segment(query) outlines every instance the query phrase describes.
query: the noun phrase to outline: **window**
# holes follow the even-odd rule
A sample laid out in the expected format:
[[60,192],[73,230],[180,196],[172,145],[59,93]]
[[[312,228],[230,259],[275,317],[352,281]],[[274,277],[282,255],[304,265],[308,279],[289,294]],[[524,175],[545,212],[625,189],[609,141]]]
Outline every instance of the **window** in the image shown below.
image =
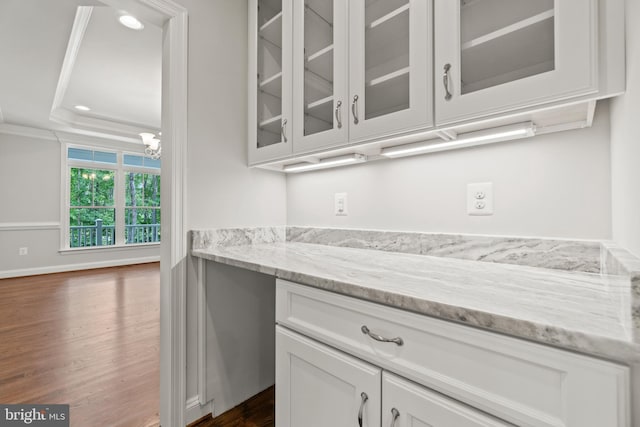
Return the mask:
[[161,237],[160,217],[160,161],[148,158],[142,155],[111,151],[94,150],[90,148],[68,147],[67,152],[68,190],[67,204],[68,216],[68,232],[65,238],[67,248],[75,248],[150,243],[159,242]]

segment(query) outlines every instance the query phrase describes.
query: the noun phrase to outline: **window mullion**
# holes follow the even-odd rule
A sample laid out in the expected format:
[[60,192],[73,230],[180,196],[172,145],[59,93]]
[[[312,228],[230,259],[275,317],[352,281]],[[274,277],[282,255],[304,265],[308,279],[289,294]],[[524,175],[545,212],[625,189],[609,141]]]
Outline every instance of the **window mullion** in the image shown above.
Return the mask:
[[116,214],[116,245],[125,245],[125,200],[126,202],[125,194],[126,188],[125,177],[125,173],[122,166],[123,164],[123,157],[122,153],[118,153],[118,158],[117,183],[115,190]]

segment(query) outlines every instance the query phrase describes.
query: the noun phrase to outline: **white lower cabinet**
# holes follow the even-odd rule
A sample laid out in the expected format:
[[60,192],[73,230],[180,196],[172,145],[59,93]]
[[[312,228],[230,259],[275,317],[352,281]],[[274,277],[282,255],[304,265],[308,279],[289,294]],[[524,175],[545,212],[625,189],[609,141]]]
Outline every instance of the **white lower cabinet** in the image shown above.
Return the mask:
[[281,427],[348,427],[352,426],[373,427],[387,426],[398,427],[507,427],[507,424],[405,379],[383,371],[379,368],[284,328],[276,326],[276,426]]
[[498,420],[419,385],[387,372],[383,372],[382,381],[382,426],[405,427],[506,427],[511,425]]
[[276,426],[281,427],[337,427],[358,426],[367,427],[380,426],[380,393],[381,369],[352,357],[281,327],[276,326]]
[[[362,404],[362,392],[369,396],[363,406],[363,426],[428,427],[516,426],[523,427],[631,427],[629,367],[622,365],[377,304],[278,279],[276,289],[276,419],[278,427],[358,426],[358,413]],[[392,425],[395,412],[399,414]]]

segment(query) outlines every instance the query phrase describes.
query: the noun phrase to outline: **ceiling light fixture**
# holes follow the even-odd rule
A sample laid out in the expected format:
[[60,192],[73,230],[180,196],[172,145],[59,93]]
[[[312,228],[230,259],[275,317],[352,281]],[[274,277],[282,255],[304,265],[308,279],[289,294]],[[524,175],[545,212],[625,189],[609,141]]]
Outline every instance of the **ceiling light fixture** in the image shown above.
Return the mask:
[[517,124],[461,134],[454,140],[443,142],[426,141],[396,146],[389,147],[382,149],[381,155],[388,157],[400,157],[440,151],[451,149],[468,147],[502,141],[530,137],[535,135],[535,127],[532,122],[526,122]]
[[84,105],[75,105],[74,108],[81,111],[90,111],[90,108]]
[[142,22],[136,18],[130,15],[123,15],[118,18],[118,19],[121,24],[126,27],[135,30],[141,30],[145,27],[144,26]]
[[364,155],[360,154],[350,154],[348,155],[340,156],[323,159],[316,163],[299,163],[290,165],[286,165],[282,168],[284,172],[300,172],[345,165],[365,162],[368,158]]
[[145,154],[153,159],[160,159],[161,155],[162,148],[160,139],[155,138],[155,134],[151,133],[139,133],[140,136],[145,147]]

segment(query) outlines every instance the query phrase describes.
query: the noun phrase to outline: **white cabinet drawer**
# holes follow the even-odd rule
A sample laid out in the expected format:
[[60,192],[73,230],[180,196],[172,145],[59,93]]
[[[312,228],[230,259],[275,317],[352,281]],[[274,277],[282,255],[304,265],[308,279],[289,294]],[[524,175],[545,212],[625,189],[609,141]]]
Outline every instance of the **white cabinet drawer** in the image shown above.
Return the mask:
[[[629,427],[629,373],[627,367],[476,329],[289,282],[277,280],[276,319],[278,323],[368,361],[456,399],[520,426],[551,427]],[[371,333],[390,338],[402,338],[404,344],[378,342],[362,332],[362,326],[367,326]]]
[[382,379],[382,386],[383,404],[382,408],[383,426],[404,427],[424,426],[435,427],[507,427],[512,426],[501,421],[441,395],[435,392],[387,372],[383,372]]

